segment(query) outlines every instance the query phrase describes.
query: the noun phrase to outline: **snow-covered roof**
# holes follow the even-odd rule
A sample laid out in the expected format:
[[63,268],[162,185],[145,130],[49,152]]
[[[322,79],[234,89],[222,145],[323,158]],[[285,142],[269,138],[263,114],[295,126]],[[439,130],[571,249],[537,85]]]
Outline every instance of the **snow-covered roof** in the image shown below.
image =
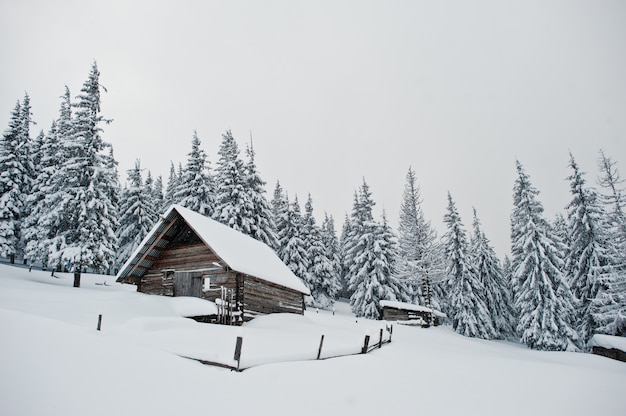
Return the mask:
[[430,308],[424,306],[407,303],[397,301],[381,300],[379,303],[381,307],[389,307],[397,309],[414,311],[423,312],[428,312],[432,313],[436,316],[444,318],[446,317],[446,314],[440,311]]
[[161,220],[157,223],[124,265],[118,275],[118,279],[125,277],[131,272],[133,265],[140,261],[141,254],[146,252],[148,243],[154,240],[158,230],[163,229],[164,219],[172,218],[174,212],[178,213],[203,242],[229,267],[234,271],[261,279],[265,281],[295,290],[306,295],[310,294],[309,290],[300,279],[285,265],[271,248],[264,243],[231,228],[212,219],[179,205],[172,205],[162,216]]
[[590,340],[588,344],[591,347],[595,346],[610,349],[617,349],[626,352],[626,337],[605,335],[603,334],[595,334]]

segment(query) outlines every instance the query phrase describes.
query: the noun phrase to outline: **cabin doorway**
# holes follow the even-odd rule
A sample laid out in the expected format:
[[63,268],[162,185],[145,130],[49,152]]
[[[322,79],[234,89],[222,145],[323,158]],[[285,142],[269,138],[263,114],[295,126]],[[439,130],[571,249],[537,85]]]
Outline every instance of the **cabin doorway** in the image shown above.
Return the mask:
[[173,284],[174,282],[174,296],[183,296],[202,297],[203,279],[203,271],[176,271],[174,274]]

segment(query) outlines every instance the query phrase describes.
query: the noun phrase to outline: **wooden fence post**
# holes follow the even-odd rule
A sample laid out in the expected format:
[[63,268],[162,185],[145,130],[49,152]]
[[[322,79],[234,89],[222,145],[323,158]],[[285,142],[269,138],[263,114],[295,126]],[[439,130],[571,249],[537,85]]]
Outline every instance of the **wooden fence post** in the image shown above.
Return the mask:
[[102,314],[99,314],[97,328],[98,332],[99,331],[101,330]]
[[370,335],[365,335],[364,343],[361,354],[362,353],[363,354],[367,353],[368,347],[369,345]]
[[324,340],[324,335],[321,335],[321,337],[318,352],[317,356],[317,360],[319,360],[321,355],[322,348]]
[[383,339],[383,330],[384,329],[380,328],[379,335],[379,339],[378,348],[380,349],[382,347]]
[[79,288],[80,286],[81,275],[81,271],[79,270],[74,272],[74,280],[73,287]]
[[241,356],[242,342],[243,340],[241,336],[238,336],[236,342],[236,346],[234,356],[234,360],[238,361],[237,362],[237,371],[241,370],[240,369],[240,360]]

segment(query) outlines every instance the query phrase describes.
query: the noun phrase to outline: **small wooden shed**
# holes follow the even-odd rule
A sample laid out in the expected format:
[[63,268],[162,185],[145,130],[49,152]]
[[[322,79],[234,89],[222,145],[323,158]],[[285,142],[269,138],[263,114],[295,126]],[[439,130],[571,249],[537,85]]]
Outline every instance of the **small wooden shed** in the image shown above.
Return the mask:
[[626,337],[618,336],[613,336],[601,334],[594,334],[587,345],[591,348],[593,354],[599,355],[624,362],[626,362]]
[[279,258],[272,249],[265,244],[205,216],[178,205],[172,205],[162,216],[121,269],[117,276],[117,282],[136,284],[139,292],[169,296],[192,296],[214,301],[219,305],[231,304],[232,321],[241,322],[262,314],[277,313],[293,313],[302,314],[305,308],[304,297],[311,294],[304,284]]
[[446,316],[444,313],[434,309],[419,305],[395,301],[382,300],[379,304],[382,309],[382,315],[384,320],[391,321],[397,321],[401,323],[416,325],[429,326],[432,318],[433,325],[438,326]]

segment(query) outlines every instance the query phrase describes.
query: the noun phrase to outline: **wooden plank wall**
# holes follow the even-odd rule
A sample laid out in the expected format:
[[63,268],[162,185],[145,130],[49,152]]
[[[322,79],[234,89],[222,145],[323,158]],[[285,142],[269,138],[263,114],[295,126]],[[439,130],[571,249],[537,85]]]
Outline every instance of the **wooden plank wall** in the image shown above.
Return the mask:
[[303,295],[296,291],[280,286],[249,276],[245,276],[243,280],[243,289],[244,319],[249,320],[255,316],[273,313],[290,313],[303,314],[304,310],[303,303]]
[[173,277],[164,279],[163,270],[169,270],[184,271],[195,270],[214,267],[213,262],[220,262],[219,258],[203,243],[190,245],[173,247],[164,249],[161,254],[161,258],[155,261],[152,267],[144,274],[138,287],[139,292],[161,295],[174,296],[173,283]]

